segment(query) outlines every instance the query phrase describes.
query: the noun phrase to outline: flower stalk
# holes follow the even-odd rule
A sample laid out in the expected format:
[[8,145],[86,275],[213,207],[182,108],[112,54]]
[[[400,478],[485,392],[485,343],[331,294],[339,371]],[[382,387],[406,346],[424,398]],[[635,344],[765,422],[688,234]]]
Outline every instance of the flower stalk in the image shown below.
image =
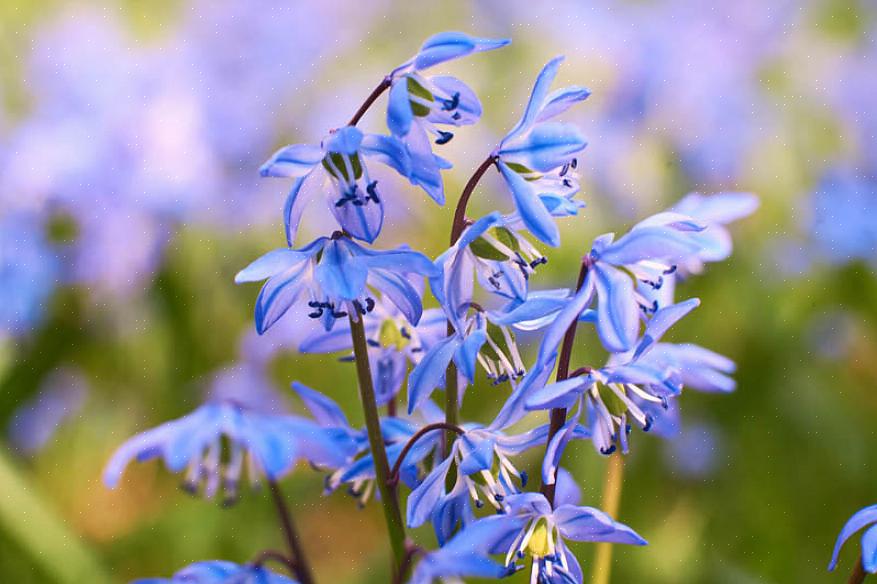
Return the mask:
[[860,556],[848,580],[848,584],[859,584],[863,583],[867,575],[861,558]]
[[[609,457],[606,469],[601,509],[614,519],[618,514],[623,484],[624,459],[621,453],[617,452]],[[612,565],[612,554],[613,548],[611,543],[603,542],[597,545],[593,573],[593,584],[609,584]]]
[[368,347],[361,317],[355,318],[351,315],[349,319],[360,393],[370,447],[374,462],[376,482],[379,489],[390,541],[393,552],[395,571],[404,561],[406,552],[405,545],[405,531],[399,507],[395,489],[390,486],[390,470],[380,424],[380,418],[377,405],[368,356]]
[[[291,555],[292,561],[285,564],[293,569],[295,575],[301,584],[314,584],[313,576],[290,512],[280,489],[275,481],[269,480],[268,482],[273,501],[277,510],[284,536]],[[273,554],[263,556],[266,558],[279,559],[281,558]]]

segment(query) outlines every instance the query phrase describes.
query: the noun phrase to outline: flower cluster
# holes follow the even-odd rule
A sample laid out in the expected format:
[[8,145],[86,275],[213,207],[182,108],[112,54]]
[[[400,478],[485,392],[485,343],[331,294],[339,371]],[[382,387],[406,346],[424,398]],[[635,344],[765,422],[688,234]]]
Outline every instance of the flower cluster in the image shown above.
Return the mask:
[[[339,353],[356,364],[365,427],[352,426],[335,399],[297,381],[291,384],[307,415],[266,410],[219,394],[187,416],[141,434],[122,446],[106,467],[105,481],[115,487],[129,461],[161,457],[172,472],[185,472],[185,489],[234,501],[245,466],[252,481],[267,480],[285,524],[290,554],[280,559],[300,583],[313,581],[276,486],[302,459],[326,476],[327,494],[343,488],[362,505],[377,499],[385,514],[397,581],[430,582],[472,577],[501,578],[520,569],[529,569],[532,583],[582,583],[584,570],[568,541],[644,545],[644,538],[612,517],[617,511],[579,505],[575,478],[561,465],[564,452],[571,440],[589,440],[602,456],[629,452],[633,424],[648,432],[656,423],[671,423],[684,387],[717,392],[733,391],[733,361],[702,347],[662,341],[673,325],[699,305],[698,299],[675,300],[676,284],[731,254],[727,224],[754,211],[758,199],[746,193],[691,194],[670,209],[645,219],[620,236],[601,234],[582,254],[579,279],[565,288],[536,287],[541,265],[548,261],[540,246],[560,246],[560,222],[579,214],[577,166],[586,142],[579,127],[559,118],[591,93],[582,86],[551,89],[563,58],[551,59],[539,73],[521,118],[486,156],[458,199],[449,248],[433,260],[406,245],[387,250],[372,247],[383,231],[384,208],[403,195],[377,177],[385,170],[400,175],[440,206],[447,200],[441,172],[452,166],[437,153],[459,127],[477,123],[483,108],[473,90],[455,77],[432,75],[431,69],[451,60],[501,48],[510,42],[451,32],[430,37],[415,56],[389,72],[346,125],[326,130],[319,142],[281,147],[262,167],[260,174],[292,181],[282,214],[287,244],[262,256],[237,274],[236,282],[265,281],[256,301],[255,324],[260,336],[292,311],[318,321],[323,328],[301,342],[301,353]],[[244,565],[216,562],[196,563],[170,581],[262,581],[260,560]],[[469,219],[465,213],[480,177],[495,167],[510,196],[510,208]],[[461,401],[482,376],[491,381],[503,404],[491,421],[460,419]],[[607,355],[604,365],[575,363],[577,326],[593,325]],[[364,134],[356,123],[385,91],[388,95],[387,134]],[[405,537],[405,530],[428,523],[440,546],[428,551]],[[309,242],[298,242],[306,208],[317,218],[311,225],[335,224],[328,232]],[[542,449],[541,486],[529,478],[527,453]],[[534,359],[518,337],[523,331],[540,338]],[[423,309],[426,283],[439,308]],[[444,409],[432,398],[444,391]],[[408,407],[396,412],[403,393]],[[326,205],[308,206],[319,195]]]

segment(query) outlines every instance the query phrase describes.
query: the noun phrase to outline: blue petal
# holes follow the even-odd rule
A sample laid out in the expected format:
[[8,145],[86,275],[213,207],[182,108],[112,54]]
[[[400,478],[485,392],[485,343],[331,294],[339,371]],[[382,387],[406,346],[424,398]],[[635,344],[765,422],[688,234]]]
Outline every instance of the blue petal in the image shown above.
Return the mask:
[[573,298],[569,300],[546,331],[541,342],[537,359],[537,363],[545,363],[556,354],[558,348],[569,327],[574,324],[579,316],[591,302],[594,291],[594,283],[595,277],[592,267],[588,272],[582,285]]
[[360,298],[364,291],[368,272],[366,267],[360,260],[352,258],[351,249],[356,249],[343,239],[329,241],[324,248],[323,254],[315,272],[315,277],[328,297],[333,299],[354,300]]
[[312,257],[312,254],[289,249],[281,248],[269,252],[260,257],[238,273],[235,277],[235,283],[239,284],[250,282],[261,281],[279,274]]
[[600,261],[616,265],[629,265],[644,260],[664,260],[672,262],[682,261],[691,257],[695,257],[700,250],[700,246],[687,232],[664,226],[655,225],[636,228],[605,248],[599,256]]
[[564,112],[575,104],[585,100],[590,96],[591,92],[586,88],[578,86],[571,86],[556,90],[547,96],[543,107],[537,118],[537,122],[542,122],[557,116]]
[[421,47],[414,61],[415,68],[419,70],[425,69],[446,61],[462,57],[472,53],[491,50],[503,47],[511,42],[509,39],[489,39],[473,37],[461,32],[443,32],[435,35],[426,40]]
[[474,383],[477,355],[487,339],[486,329],[480,328],[475,330],[467,336],[456,352],[454,359],[459,371],[470,383]]
[[387,116],[387,126],[393,135],[400,138],[405,136],[409,133],[414,117],[410,101],[407,83],[408,77],[403,75],[401,78],[394,79],[389,94]]
[[309,197],[302,193],[303,186],[308,177],[306,176],[295,180],[285,201],[283,212],[284,227],[287,243],[290,247],[293,245],[301,219],[303,212],[309,201]]
[[454,460],[450,455],[431,472],[415,490],[409,495],[407,503],[407,525],[413,528],[421,525],[429,519],[439,499],[444,493],[445,479]]
[[873,573],[877,572],[877,526],[871,526],[863,535],[861,542],[861,549],[863,566],[866,572]]
[[410,183],[423,189],[425,193],[438,204],[443,205],[445,201],[443,186],[442,168],[449,168],[450,164],[433,154],[429,137],[424,129],[419,125],[412,128],[405,140],[407,151],[410,161],[408,172],[404,174],[408,179]]
[[306,175],[323,160],[325,153],[320,147],[307,144],[296,144],[284,147],[277,151],[260,167],[260,174],[264,177],[302,177]]
[[597,330],[604,347],[611,352],[623,352],[629,350],[636,341],[639,330],[639,308],[634,295],[633,281],[628,274],[611,266],[604,265],[600,261],[591,268],[595,274],[595,287],[598,298],[597,313]]
[[581,498],[581,490],[578,483],[572,475],[567,469],[560,467],[557,471],[556,478],[555,505],[559,507],[563,505],[577,505]]
[[582,394],[586,390],[594,383],[587,375],[564,380],[538,388],[531,392],[526,399],[525,406],[526,410],[539,410],[571,407]]
[[410,374],[408,384],[408,410],[409,416],[429,397],[434,389],[443,383],[445,372],[461,342],[457,336],[451,336],[439,342],[427,352]]
[[637,359],[645,352],[662,338],[662,337],[673,325],[695,308],[700,305],[700,299],[694,298],[659,309],[648,322],[643,336],[634,354],[633,359]]
[[555,359],[552,355],[545,363],[538,362],[527,373],[506,401],[489,427],[492,430],[501,430],[519,421],[527,412],[524,406],[526,398],[534,388],[544,386],[553,371]]
[[308,410],[317,422],[325,426],[348,426],[348,421],[343,411],[338,404],[327,396],[299,382],[295,381],[291,384],[292,389],[299,395]]
[[447,76],[436,76],[430,78],[430,82],[442,93],[449,96],[457,96],[458,106],[451,111],[436,108],[431,110],[427,117],[427,121],[437,124],[444,124],[458,126],[473,124],[479,119],[482,113],[482,106],[475,92],[467,85],[455,77]]
[[849,537],[867,525],[877,523],[877,504],[863,508],[854,514],[843,527],[837,539],[833,552],[831,560],[828,567],[829,571],[833,571],[836,566],[839,553],[843,545]]
[[464,475],[468,475],[485,470],[489,470],[493,464],[495,440],[491,435],[475,434],[468,432],[460,437],[461,445],[464,449],[462,458],[457,470]]
[[404,276],[385,270],[375,270],[371,272],[368,279],[369,284],[377,289],[397,307],[411,324],[416,326],[419,322],[423,311],[420,293]]
[[574,155],[586,147],[587,142],[576,126],[570,124],[554,123],[544,123],[538,125],[521,139],[513,142],[506,142],[504,147],[499,150],[500,157],[504,160],[513,160],[539,172],[549,172],[564,165],[572,159]]
[[299,262],[283,272],[272,277],[264,284],[256,300],[254,314],[257,332],[261,335],[280,319],[298,299],[305,290],[307,282],[306,278],[309,262]]
[[363,140],[363,132],[354,126],[346,126],[337,130],[328,137],[326,144],[326,150],[330,152],[351,155],[356,154]]
[[500,161],[499,168],[513,195],[517,209],[525,226],[537,239],[556,248],[560,243],[559,231],[551,214],[545,207],[531,185],[519,174],[511,169],[504,163]]
[[724,225],[751,215],[760,205],[759,197],[751,193],[739,192],[726,192],[705,196],[699,193],[691,193],[687,195],[672,207],[673,211],[700,219],[707,222]]
[[374,134],[368,134],[363,138],[361,146],[361,151],[366,155],[392,168],[401,175],[406,177],[410,177],[412,170],[412,162],[408,151],[404,143],[394,137]]
[[589,507],[568,505],[560,505],[554,512],[554,516],[557,522],[558,528],[564,538],[574,541],[589,542],[605,542],[636,545],[646,545],[646,541],[627,526],[615,521],[605,513],[597,509]]
[[554,58],[545,65],[539,74],[532,90],[529,102],[521,119],[518,123],[502,142],[501,146],[508,142],[512,141],[519,135],[527,131],[536,122],[545,102],[551,84],[556,76],[560,64],[563,60],[562,56]]
[[[528,323],[532,322],[546,324],[550,322],[547,318],[563,309],[570,300],[569,290],[564,289],[535,291],[529,293],[527,298],[524,302],[510,304],[502,310],[490,312],[490,321],[498,325],[516,325],[520,323]],[[525,330],[536,330],[537,326],[527,326]]]

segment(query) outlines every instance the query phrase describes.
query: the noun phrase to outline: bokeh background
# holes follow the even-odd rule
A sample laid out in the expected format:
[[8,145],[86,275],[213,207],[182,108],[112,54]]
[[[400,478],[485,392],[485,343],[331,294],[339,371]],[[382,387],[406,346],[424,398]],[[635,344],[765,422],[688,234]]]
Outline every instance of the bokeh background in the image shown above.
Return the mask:
[[[483,123],[460,131],[442,153],[456,164],[445,181],[452,202],[470,172],[518,117],[538,68],[556,53],[568,55],[559,81],[587,85],[594,95],[567,118],[579,123],[591,140],[581,165],[586,213],[564,227],[564,242],[538,280],[545,287],[571,284],[579,256],[595,234],[621,230],[691,191],[753,190],[763,198],[759,213],[735,226],[735,256],[682,287],[704,304],[673,333],[731,356],[739,365],[737,393],[727,395],[684,394],[682,430],[674,441],[638,434],[628,460],[620,517],[650,540],[648,548],[616,550],[614,581],[670,583],[842,582],[846,576],[824,571],[837,532],[850,513],[877,500],[877,276],[877,46],[877,6],[869,0],[739,0],[733,3],[678,0],[573,1],[481,0],[475,2],[164,0],[120,2],[3,0],[0,4],[0,475],[0,582],[123,582],[136,577],[166,575],[192,561],[219,557],[244,562],[260,549],[282,545],[266,492],[249,493],[231,510],[187,496],[156,462],[129,469],[120,488],[109,492],[99,480],[102,467],[115,447],[132,434],[192,410],[211,390],[287,399],[292,378],[329,392],[359,421],[353,367],[330,356],[297,356],[295,346],[311,324],[292,317],[263,339],[254,334],[250,315],[258,286],[234,287],[233,273],[283,240],[280,213],[286,183],[257,177],[258,166],[280,144],[313,140],[344,121],[386,72],[412,55],[424,38],[445,28],[514,39],[510,48],[448,64],[445,69],[473,85],[484,103]],[[321,582],[387,582],[387,556],[379,508],[360,509],[342,493],[321,498],[322,476],[303,468],[284,483]],[[442,250],[452,216],[401,183],[381,239],[384,245],[408,242],[434,256]],[[585,504],[598,505],[605,461],[582,443],[566,459],[584,487]],[[477,420],[493,409],[502,391],[486,385],[469,392],[464,414]],[[476,194],[475,211],[511,205],[492,176]],[[579,360],[597,358],[595,337],[584,334]],[[382,129],[381,103],[364,120],[366,128]],[[856,552],[854,543],[843,553],[841,571],[849,572]],[[312,217],[304,231],[317,234],[325,227]],[[577,547],[587,571],[593,548]]]

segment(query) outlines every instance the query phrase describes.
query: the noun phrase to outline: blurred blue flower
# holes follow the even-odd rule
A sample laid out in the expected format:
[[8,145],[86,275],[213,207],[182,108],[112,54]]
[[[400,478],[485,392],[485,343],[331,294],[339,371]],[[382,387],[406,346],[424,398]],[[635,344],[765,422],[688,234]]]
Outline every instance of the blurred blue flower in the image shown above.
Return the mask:
[[843,527],[837,539],[828,568],[832,572],[836,567],[840,551],[845,542],[854,534],[866,526],[870,526],[863,535],[861,541],[861,558],[864,569],[869,573],[877,573],[877,524],[877,504],[861,509],[852,516]]
[[17,408],[11,420],[8,432],[10,441],[15,448],[23,454],[34,455],[47,445],[61,425],[67,420],[82,410],[87,394],[87,384],[79,373],[71,370],[59,370],[50,374],[40,387],[38,394]]
[[857,260],[870,262],[873,266],[877,266],[877,223],[872,219],[877,211],[877,179],[861,175],[845,168],[836,168],[825,173],[811,197],[811,215],[807,227],[818,255],[831,263],[842,264]]
[[420,292],[406,279],[413,274],[432,276],[437,269],[426,256],[403,247],[383,251],[366,249],[337,231],[332,237],[321,237],[300,249],[282,248],[269,252],[238,273],[235,278],[236,283],[259,281],[267,279],[256,301],[255,316],[256,329],[261,335],[298,302],[307,304],[310,317],[320,320],[326,330],[330,330],[337,319],[352,314],[356,318],[373,310],[376,304],[370,288],[378,290],[389,298],[411,323],[417,324],[422,314]]
[[687,478],[700,479],[708,477],[716,470],[717,464],[722,448],[722,442],[716,428],[711,424],[703,422],[697,422],[683,425],[670,440],[665,443],[665,459],[676,472]]
[[263,413],[230,401],[209,401],[184,417],[166,423],[131,438],[116,451],[104,469],[104,482],[112,489],[118,484],[127,465],[133,460],[141,462],[160,456],[171,473],[186,472],[183,487],[194,494],[203,483],[204,495],[211,499],[221,488],[224,493],[224,504],[236,501],[242,474],[246,466],[251,481],[256,484],[262,475],[273,482],[292,470],[298,459],[305,459],[315,465],[336,466],[343,463],[348,454],[330,434],[315,423],[300,417]]
[[503,138],[495,152],[498,167],[512,193],[520,220],[536,238],[549,245],[558,246],[560,242],[558,229],[552,217],[552,209],[559,199],[566,199],[578,190],[578,184],[570,172],[575,170],[578,161],[573,156],[585,148],[587,142],[574,125],[546,121],[562,113],[574,104],[587,98],[591,93],[583,87],[572,86],[548,93],[563,57],[558,57],[547,63],[538,76],[523,116],[515,127]]
[[32,213],[6,213],[0,221],[0,288],[0,338],[25,334],[40,324],[44,318],[48,302],[58,282],[61,266],[57,253],[46,239],[42,222]]
[[196,562],[177,572],[170,578],[149,578],[136,580],[131,584],[296,584],[296,581],[285,576],[279,575],[259,566],[243,565],[221,560],[206,561]]

